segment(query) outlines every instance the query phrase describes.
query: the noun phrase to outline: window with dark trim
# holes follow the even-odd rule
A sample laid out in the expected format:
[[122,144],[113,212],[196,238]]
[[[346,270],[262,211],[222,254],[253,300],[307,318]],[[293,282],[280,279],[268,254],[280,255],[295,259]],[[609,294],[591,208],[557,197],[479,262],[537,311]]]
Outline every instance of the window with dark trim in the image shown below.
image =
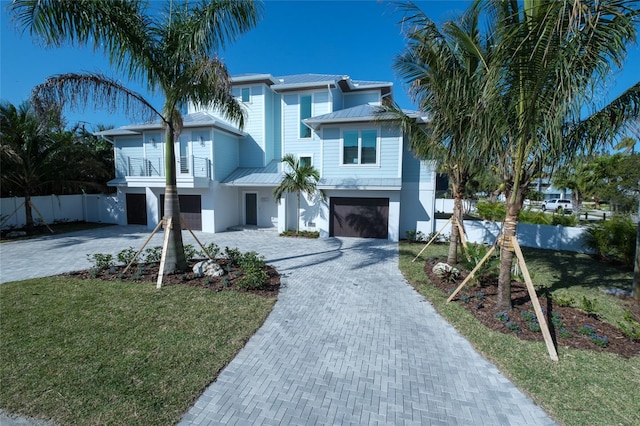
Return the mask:
[[347,130],[343,132],[342,149],[342,165],[364,165],[377,163],[377,130]]
[[302,121],[303,120],[311,117],[312,111],[312,95],[300,95],[300,125],[299,138],[311,138],[311,129],[305,125]]

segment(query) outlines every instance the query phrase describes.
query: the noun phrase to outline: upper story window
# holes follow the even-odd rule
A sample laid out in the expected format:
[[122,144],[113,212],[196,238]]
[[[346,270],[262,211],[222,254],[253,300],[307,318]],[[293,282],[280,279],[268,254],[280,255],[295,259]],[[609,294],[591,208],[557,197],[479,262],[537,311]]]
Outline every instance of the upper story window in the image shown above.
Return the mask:
[[312,111],[312,95],[301,95],[299,104],[300,106],[300,121],[299,138],[311,138],[311,129],[305,125],[302,121],[303,120],[311,117]]
[[377,164],[377,130],[351,130],[343,132],[343,156],[342,163],[345,165],[356,165]]
[[250,101],[250,88],[246,87],[241,89],[241,101],[245,103],[249,103]]
[[300,166],[312,166],[312,156],[308,155],[301,155],[299,158]]

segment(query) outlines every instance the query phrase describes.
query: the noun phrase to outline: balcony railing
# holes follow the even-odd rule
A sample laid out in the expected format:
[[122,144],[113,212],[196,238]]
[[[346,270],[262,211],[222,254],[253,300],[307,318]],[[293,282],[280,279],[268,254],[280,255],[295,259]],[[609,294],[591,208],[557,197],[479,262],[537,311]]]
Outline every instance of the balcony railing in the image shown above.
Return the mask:
[[[122,157],[118,160],[117,175],[123,177],[128,176],[161,177],[165,175],[164,158],[159,157],[151,158],[144,158]],[[194,177],[211,178],[211,160],[207,158],[190,156],[186,157],[180,157],[178,163],[178,169],[180,174],[193,176]]]

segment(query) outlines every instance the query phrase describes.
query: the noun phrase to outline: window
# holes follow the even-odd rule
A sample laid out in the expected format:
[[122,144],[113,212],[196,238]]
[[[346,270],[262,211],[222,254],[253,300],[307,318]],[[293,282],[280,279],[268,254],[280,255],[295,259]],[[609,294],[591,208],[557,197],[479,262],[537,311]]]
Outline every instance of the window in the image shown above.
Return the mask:
[[312,157],[310,156],[301,156],[299,160],[300,162],[300,166],[312,166]]
[[300,95],[300,127],[299,138],[311,138],[311,129],[305,125],[302,121],[303,120],[311,117],[312,111],[312,95]]
[[242,88],[241,91],[241,101],[245,103],[251,102],[250,101],[250,88]]
[[372,164],[377,164],[377,130],[354,130],[352,131],[343,131],[343,165]]

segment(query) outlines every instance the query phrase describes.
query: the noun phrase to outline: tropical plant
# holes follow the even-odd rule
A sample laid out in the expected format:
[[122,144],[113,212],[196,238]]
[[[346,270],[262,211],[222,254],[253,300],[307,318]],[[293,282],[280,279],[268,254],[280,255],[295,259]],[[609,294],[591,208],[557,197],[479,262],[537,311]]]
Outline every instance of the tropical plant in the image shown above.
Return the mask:
[[10,103],[0,103],[0,175],[2,179],[2,194],[21,195],[24,199],[26,233],[32,233],[34,224],[31,196],[53,194],[63,194],[91,188],[104,189],[104,177],[108,174],[103,164],[98,161],[95,154],[87,145],[79,143],[74,132],[66,130],[58,108],[51,108],[40,115],[36,114],[30,103],[26,102],[17,107]]
[[66,43],[79,46],[90,45],[106,54],[114,68],[132,80],[145,84],[151,92],[161,92],[164,96],[163,110],[158,110],[141,94],[128,89],[118,81],[97,73],[67,74],[52,77],[34,89],[33,98],[42,105],[67,102],[73,107],[85,107],[89,102],[112,111],[121,108],[132,117],[158,118],[165,128],[165,220],[172,220],[173,226],[165,226],[165,233],[169,233],[168,244],[163,250],[165,274],[186,270],[187,266],[181,232],[180,215],[176,179],[176,167],[174,143],[182,129],[182,117],[180,111],[190,103],[196,106],[218,109],[226,119],[237,123],[241,129],[244,124],[244,113],[240,104],[230,93],[230,79],[225,65],[216,54],[222,48],[256,25],[261,12],[261,3],[245,1],[169,1],[161,11],[151,2],[139,0],[119,1],[99,0],[82,0],[44,1],[16,0],[7,7],[19,27],[27,30],[47,46],[59,46]]
[[[637,116],[640,94],[633,87],[603,109],[592,114],[588,120],[581,120],[581,112],[593,95],[593,88],[604,82],[613,67],[621,66],[625,57],[627,44],[635,40],[638,17],[637,1],[555,0],[526,0],[522,2],[489,0],[482,2],[489,18],[489,37],[494,47],[487,65],[486,114],[491,117],[492,127],[501,132],[501,137],[491,145],[496,164],[504,182],[506,197],[506,215],[503,231],[505,245],[515,235],[518,218],[528,186],[537,171],[548,169],[578,152],[583,152],[615,135]],[[499,309],[511,310],[511,269],[514,253],[505,246],[501,253],[501,265],[498,283]]]
[[[482,100],[486,66],[481,63],[480,58],[487,59],[490,47],[481,40],[478,22],[479,10],[473,6],[457,21],[450,21],[443,24],[441,29],[414,4],[408,3],[400,7],[404,13],[403,26],[406,30],[407,46],[404,52],[395,59],[394,67],[410,88],[409,93],[412,99],[429,118],[428,127],[422,126],[415,120],[406,116],[396,107],[386,108],[401,118],[403,130],[408,134],[413,152],[422,159],[432,159],[437,161],[441,172],[448,174],[454,200],[453,216],[458,223],[463,224],[463,200],[468,182],[486,166],[487,158],[479,147],[486,135],[480,129],[485,128],[481,122],[482,116],[478,114],[478,103]],[[452,226],[447,264],[453,265],[457,263],[457,249],[460,239],[458,226]],[[470,43],[481,50],[482,56],[469,51],[466,47]]]
[[[305,193],[310,197],[316,195],[317,185],[320,178],[319,172],[312,165],[306,164],[302,164],[296,156],[292,154],[286,154],[281,161],[285,164],[287,169],[280,184],[273,190],[273,195],[279,202],[285,193],[296,193],[297,199],[297,207],[296,234],[299,234],[300,214],[300,199],[301,193]],[[320,191],[321,198],[324,198],[324,193]]]

